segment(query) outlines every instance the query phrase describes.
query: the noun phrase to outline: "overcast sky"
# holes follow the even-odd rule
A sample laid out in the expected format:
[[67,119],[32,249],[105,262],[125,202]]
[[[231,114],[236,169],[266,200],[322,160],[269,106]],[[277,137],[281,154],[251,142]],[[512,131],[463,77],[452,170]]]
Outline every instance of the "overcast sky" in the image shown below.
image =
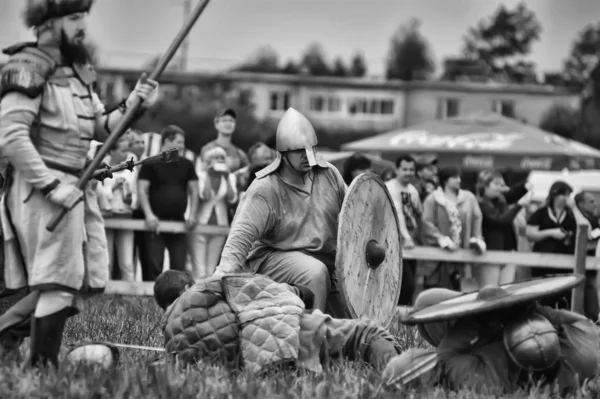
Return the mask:
[[[362,50],[367,60],[370,74],[382,74],[390,37],[400,24],[414,17],[422,19],[422,32],[429,41],[438,63],[445,57],[457,54],[460,50],[462,36],[470,26],[481,18],[492,14],[501,2],[512,8],[518,0],[238,0],[212,0],[190,35],[190,69],[214,70],[227,67],[241,61],[260,45],[270,45],[278,51],[284,61],[289,58],[297,58],[311,41],[320,41],[331,58],[338,55],[348,59],[355,50]],[[97,0],[89,19],[89,31],[101,48],[103,64],[118,67],[138,67],[151,57],[164,51],[182,24],[183,18],[182,0]],[[543,71],[559,70],[576,34],[587,24],[600,22],[600,0],[526,0],[527,6],[536,13],[543,27],[542,38],[534,47],[531,57]],[[0,17],[0,46],[5,47],[17,41],[31,40],[33,36],[21,23],[20,12],[24,0],[1,0],[3,8]]]

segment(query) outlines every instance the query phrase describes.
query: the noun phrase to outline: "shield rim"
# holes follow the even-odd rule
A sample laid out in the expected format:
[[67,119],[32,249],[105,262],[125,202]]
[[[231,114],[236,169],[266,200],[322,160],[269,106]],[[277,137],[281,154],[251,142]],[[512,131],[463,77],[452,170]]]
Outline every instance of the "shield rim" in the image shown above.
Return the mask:
[[[341,262],[339,255],[342,227],[341,216],[346,212],[348,207],[347,203],[348,193],[353,191],[360,181],[367,179],[374,180],[383,189],[388,200],[391,206],[396,228],[398,232],[399,240],[399,257],[400,277],[398,282],[398,286],[394,295],[394,306],[392,311],[388,318],[388,320],[381,324],[385,328],[389,327],[396,314],[396,309],[401,293],[403,273],[403,241],[397,211],[390,193],[382,179],[376,174],[372,172],[364,172],[356,177],[349,185],[338,216],[337,243],[335,263],[335,273],[339,284],[339,288],[346,302],[346,306],[352,317],[356,319],[363,316],[358,315],[350,301],[348,293],[346,292],[345,283],[346,279],[340,269],[339,263]],[[365,255],[365,265],[366,263],[366,253]]]
[[[495,301],[483,302],[481,307],[465,312],[452,311],[448,306],[448,302],[451,303],[467,296],[473,296],[472,302],[477,300],[478,291],[470,293],[466,293],[439,303],[410,313],[401,323],[408,325],[426,324],[433,322],[440,322],[478,315],[492,311],[501,310],[521,304],[549,297],[570,289],[582,284],[585,280],[585,277],[578,274],[564,274],[562,275],[553,275],[539,278],[535,278],[515,283],[500,285],[499,288],[505,288],[517,285],[554,278],[572,278],[572,281],[566,280],[563,286],[541,293],[523,294],[517,297],[511,295],[498,298]],[[512,298],[514,300],[500,301],[503,298]],[[422,317],[419,315],[425,313]]]

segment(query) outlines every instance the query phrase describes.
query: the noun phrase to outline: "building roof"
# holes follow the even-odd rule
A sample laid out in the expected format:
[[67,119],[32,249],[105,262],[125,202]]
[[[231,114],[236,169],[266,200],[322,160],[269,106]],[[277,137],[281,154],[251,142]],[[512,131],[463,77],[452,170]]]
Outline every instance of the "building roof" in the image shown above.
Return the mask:
[[[295,86],[310,86],[366,89],[393,90],[426,90],[464,92],[493,92],[511,94],[554,95],[560,95],[571,96],[578,93],[571,89],[549,85],[498,83],[474,82],[424,81],[413,81],[409,82],[398,80],[386,80],[379,78],[358,78],[277,74],[232,71],[224,73],[196,73],[164,72],[160,81],[172,83],[188,83],[205,80],[219,80],[239,82],[288,85]],[[136,76],[140,75],[140,70],[103,68],[97,71],[101,74],[116,75],[131,75]]]

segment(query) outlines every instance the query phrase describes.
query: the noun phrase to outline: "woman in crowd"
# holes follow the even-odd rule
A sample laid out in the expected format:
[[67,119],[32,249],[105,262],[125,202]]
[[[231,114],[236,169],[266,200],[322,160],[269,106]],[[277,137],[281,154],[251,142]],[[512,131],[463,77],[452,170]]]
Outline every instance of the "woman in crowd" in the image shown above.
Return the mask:
[[[98,202],[104,218],[131,218],[137,200],[136,189],[137,174],[127,170],[114,172],[112,178],[108,178],[97,185]],[[115,249],[117,254],[118,264],[121,279],[127,281],[134,281],[135,276],[134,259],[134,232],[130,230],[113,230],[107,229],[106,233],[109,255],[110,270],[114,268]],[[130,143],[128,137],[124,136],[111,148],[109,154],[103,162],[112,166],[136,157],[129,152]]]
[[[517,252],[526,253],[532,252],[532,242],[526,237],[527,221],[530,216],[542,206],[541,202],[537,201],[537,199],[533,199],[529,204],[529,205],[521,209],[518,213],[514,221],[514,226],[517,238]],[[522,281],[531,278],[531,268],[521,266],[516,269],[515,276],[515,281]]]
[[[562,181],[556,181],[551,187],[545,205],[541,207],[530,216],[527,222],[526,235],[529,240],[533,242],[532,252],[566,254],[572,255],[575,251],[575,234],[577,227],[575,216],[568,205],[568,199],[573,190],[568,184]],[[563,273],[571,273],[573,270],[564,270],[551,268],[537,267],[531,269],[531,277],[540,277]],[[564,294],[563,296],[551,298],[544,303],[549,306],[569,309],[570,299]]]
[[[506,186],[502,173],[492,170],[486,170],[479,173],[476,189],[479,205],[483,216],[482,227],[482,233],[487,249],[503,251],[515,251],[517,247],[517,239],[514,226],[514,220],[521,209],[529,205],[532,196],[523,183],[511,190]],[[516,265],[483,264],[475,266],[473,274],[480,288],[489,285],[499,285],[514,282]],[[520,199],[516,195],[521,195]]]
[[[220,147],[215,147],[205,152],[201,164],[206,165],[206,169],[197,168],[200,199],[197,218],[198,226],[208,225],[229,226],[228,205],[236,203],[238,196],[237,186],[235,175],[231,173],[226,163],[227,153]],[[192,231],[188,235],[190,241],[188,245],[192,266],[192,275],[194,279],[201,279],[212,275],[219,261],[222,250],[226,240],[226,236],[220,235],[209,235]]]
[[[423,204],[422,227],[423,241],[425,245],[440,247],[449,251],[453,251],[459,248],[468,248],[474,244],[484,252],[485,246],[482,239],[482,215],[476,198],[471,192],[461,189],[461,170],[456,167],[446,167],[440,169],[438,173],[440,186],[435,191],[428,195]],[[461,274],[470,272],[461,264],[455,264],[448,262],[423,262],[422,271],[424,278],[423,289],[439,287],[452,289],[457,291],[461,290]]]
[[270,164],[276,157],[276,152],[274,151],[263,142],[259,142],[251,146],[248,152],[248,156],[250,163],[249,165],[234,172],[237,183],[237,188],[239,195],[240,202],[245,192],[255,178],[255,173]]
[[355,153],[344,162],[343,171],[343,178],[346,184],[350,185],[353,180],[359,175],[365,172],[371,171],[372,163],[370,159],[364,155],[359,153]]

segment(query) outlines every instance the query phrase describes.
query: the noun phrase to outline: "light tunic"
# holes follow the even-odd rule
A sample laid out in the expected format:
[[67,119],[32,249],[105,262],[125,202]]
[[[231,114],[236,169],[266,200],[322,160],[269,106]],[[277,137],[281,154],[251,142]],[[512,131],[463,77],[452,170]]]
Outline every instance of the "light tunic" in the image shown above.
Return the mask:
[[260,265],[260,261],[274,251],[299,251],[316,258],[332,268],[335,262],[337,240],[338,218],[346,191],[346,186],[338,170],[333,165],[320,160],[318,165],[314,169],[314,175],[311,192],[306,192],[285,182],[279,173],[275,172],[254,181],[249,188],[236,213],[229,236],[226,242],[217,271],[224,274],[247,271],[246,260],[251,272],[255,273]]
[[[2,225],[5,235],[6,264],[5,277],[9,288],[20,288],[27,284],[33,289],[55,289],[78,290],[85,286],[95,290],[102,290],[108,279],[108,261],[106,240],[103,221],[98,205],[96,195],[90,185],[84,190],[85,200],[70,210],[54,232],[47,231],[45,227],[60,208],[46,199],[40,190],[57,179],[64,183],[73,184],[77,181],[77,174],[83,169],[91,140],[104,140],[108,134],[104,127],[104,107],[90,85],[86,84],[71,67],[59,66],[46,81],[43,94],[32,99],[18,92],[9,92],[2,97],[0,104],[0,146],[2,153],[14,167],[11,186],[2,202]],[[39,118],[39,126],[33,122]]]

